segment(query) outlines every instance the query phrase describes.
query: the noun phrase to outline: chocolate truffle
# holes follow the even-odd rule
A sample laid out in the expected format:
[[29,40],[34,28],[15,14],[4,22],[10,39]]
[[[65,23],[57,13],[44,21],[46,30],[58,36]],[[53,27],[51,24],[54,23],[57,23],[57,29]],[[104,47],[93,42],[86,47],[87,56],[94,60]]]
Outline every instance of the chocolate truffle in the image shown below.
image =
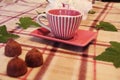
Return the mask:
[[43,57],[41,53],[35,48],[31,49],[33,50],[28,51],[27,55],[26,53],[25,61],[27,65],[27,66],[32,67],[32,68],[41,66],[43,63]]
[[5,47],[5,55],[9,57],[19,56],[21,54],[22,50],[21,45],[17,42],[12,39],[9,39]]
[[24,75],[27,71],[27,66],[25,62],[21,59],[17,57],[15,57],[9,61],[7,67],[7,75],[13,77],[18,77]]

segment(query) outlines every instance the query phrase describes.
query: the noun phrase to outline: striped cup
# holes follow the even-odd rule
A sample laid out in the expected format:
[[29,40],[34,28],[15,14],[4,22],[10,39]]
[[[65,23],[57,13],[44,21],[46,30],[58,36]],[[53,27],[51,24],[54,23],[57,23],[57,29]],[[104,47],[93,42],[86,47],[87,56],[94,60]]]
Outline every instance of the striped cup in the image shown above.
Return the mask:
[[[63,39],[69,39],[73,38],[75,34],[78,29],[79,26],[82,19],[82,15],[79,11],[66,9],[51,9],[53,10],[49,10],[46,14],[41,14],[37,16],[37,20],[40,25],[45,28],[49,30],[56,38]],[[41,17],[46,17],[48,21],[49,25],[48,26],[46,25],[42,22],[41,22],[40,18],[43,18]]]

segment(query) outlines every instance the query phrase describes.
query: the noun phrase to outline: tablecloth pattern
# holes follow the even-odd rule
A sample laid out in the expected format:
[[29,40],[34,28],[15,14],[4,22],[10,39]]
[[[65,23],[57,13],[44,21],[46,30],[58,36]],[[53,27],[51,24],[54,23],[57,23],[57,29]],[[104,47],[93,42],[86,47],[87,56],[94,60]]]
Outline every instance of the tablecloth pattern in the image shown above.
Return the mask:
[[[120,42],[120,3],[107,2],[103,2],[97,1],[93,5],[93,10],[97,13],[93,14],[88,14],[88,16],[86,20],[82,21],[80,26],[79,29],[94,31],[98,32],[98,34],[95,40],[86,46],[84,47],[73,46],[68,44],[61,43],[43,39],[41,38],[35,37],[29,34],[34,30],[37,29],[32,27],[27,29],[23,29],[19,27],[16,23],[19,22],[19,18],[21,17],[28,16],[34,19],[36,19],[37,13],[36,11],[43,12],[45,11],[45,6],[46,8],[47,3],[46,1],[34,0],[25,0],[27,1],[21,0],[19,0],[14,3],[5,4],[4,6],[0,6],[0,25],[6,25],[8,31],[11,31],[16,34],[20,35],[20,38],[16,39],[15,40],[21,44],[22,48],[22,53],[19,57],[25,61],[25,57],[26,53],[34,47],[36,47],[43,55],[44,60],[44,64],[41,66],[36,68],[32,68],[28,67],[28,70],[26,74],[20,77],[15,78],[7,76],[6,71],[7,63],[13,58],[9,57],[5,57],[4,52],[5,44],[1,43],[0,44],[0,80],[120,80],[120,70],[119,68],[115,68],[112,63],[111,63],[100,61],[93,60],[94,57],[100,54],[108,47],[110,46],[109,41],[115,41]],[[97,31],[93,28],[101,21],[104,21],[109,22],[116,26],[118,30],[118,32],[114,32],[106,31],[101,30]]]

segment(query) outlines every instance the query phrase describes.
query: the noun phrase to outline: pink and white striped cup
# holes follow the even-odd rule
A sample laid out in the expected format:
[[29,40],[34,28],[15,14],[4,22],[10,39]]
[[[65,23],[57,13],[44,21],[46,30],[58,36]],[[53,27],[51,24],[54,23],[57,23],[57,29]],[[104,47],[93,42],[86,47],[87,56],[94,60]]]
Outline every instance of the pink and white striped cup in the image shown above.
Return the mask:
[[[63,39],[69,39],[73,38],[76,32],[77,31],[82,19],[82,15],[79,11],[66,9],[51,9],[53,10],[49,10],[46,14],[41,14],[37,16],[37,20],[40,25],[45,28],[49,30],[56,38]],[[48,21],[49,25],[48,26],[43,23],[43,22],[39,19],[43,17],[46,17]]]

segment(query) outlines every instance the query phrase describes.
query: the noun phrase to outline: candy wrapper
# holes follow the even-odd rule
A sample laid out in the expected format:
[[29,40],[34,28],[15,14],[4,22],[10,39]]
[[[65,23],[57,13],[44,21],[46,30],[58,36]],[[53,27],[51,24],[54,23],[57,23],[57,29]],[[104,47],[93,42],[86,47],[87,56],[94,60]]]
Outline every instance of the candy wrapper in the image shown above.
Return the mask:
[[92,7],[92,2],[91,2],[87,0],[48,0],[49,3],[47,7],[46,8],[46,12],[51,9],[72,9],[80,11],[83,15],[83,19],[84,21],[87,17],[87,15],[90,9],[91,11]]

